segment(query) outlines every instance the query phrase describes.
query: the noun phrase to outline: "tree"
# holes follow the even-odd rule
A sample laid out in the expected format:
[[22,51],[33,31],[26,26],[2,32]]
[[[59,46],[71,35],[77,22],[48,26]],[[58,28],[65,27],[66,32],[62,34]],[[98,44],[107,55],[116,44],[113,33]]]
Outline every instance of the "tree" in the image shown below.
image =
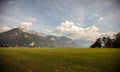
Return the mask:
[[101,42],[101,38],[98,38],[94,44],[89,47],[94,48],[98,48],[102,47]]
[[109,48],[113,47],[113,41],[115,40],[111,39],[108,35],[108,37],[104,37],[102,38],[103,46],[104,47],[108,47]]
[[115,35],[115,39],[113,44],[114,48],[120,48],[120,32]]
[[120,32],[118,32],[115,36],[114,40],[113,38],[112,40],[109,36],[107,37],[98,38],[94,44],[89,47],[95,48],[97,47],[101,48],[99,47],[112,48],[120,48]]

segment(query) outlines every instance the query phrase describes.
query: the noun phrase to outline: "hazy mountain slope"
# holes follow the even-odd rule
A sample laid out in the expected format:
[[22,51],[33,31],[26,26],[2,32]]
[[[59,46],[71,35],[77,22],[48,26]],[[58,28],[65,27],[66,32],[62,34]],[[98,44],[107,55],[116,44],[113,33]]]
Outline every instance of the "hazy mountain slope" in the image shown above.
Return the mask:
[[14,29],[1,33],[0,34],[0,46],[13,46],[28,47],[75,47],[76,45],[72,40],[72,39],[65,37],[58,37],[50,35],[45,35],[45,34],[32,31],[21,28],[14,28]]

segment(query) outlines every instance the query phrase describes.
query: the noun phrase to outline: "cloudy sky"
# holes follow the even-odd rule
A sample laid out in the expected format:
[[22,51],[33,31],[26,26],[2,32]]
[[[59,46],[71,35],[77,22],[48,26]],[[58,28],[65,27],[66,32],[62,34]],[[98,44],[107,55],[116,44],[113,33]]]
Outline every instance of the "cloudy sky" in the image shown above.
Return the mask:
[[39,32],[47,34],[50,34],[60,36],[65,36],[69,37],[73,39],[88,41],[95,41],[96,39],[97,38],[106,35],[111,35],[115,33],[120,31],[120,0],[0,0],[0,32],[2,32],[13,28],[20,27]]

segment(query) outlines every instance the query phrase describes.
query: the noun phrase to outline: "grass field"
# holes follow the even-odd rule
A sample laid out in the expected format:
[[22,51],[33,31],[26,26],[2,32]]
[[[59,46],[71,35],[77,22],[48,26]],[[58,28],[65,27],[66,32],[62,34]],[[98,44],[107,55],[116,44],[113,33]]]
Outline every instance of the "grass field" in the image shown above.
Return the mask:
[[98,49],[91,49],[85,48],[87,49],[82,49],[74,48],[76,49],[70,48],[58,48],[60,49],[54,48],[20,48],[0,48],[0,72],[120,72],[120,49],[110,49],[106,48]]

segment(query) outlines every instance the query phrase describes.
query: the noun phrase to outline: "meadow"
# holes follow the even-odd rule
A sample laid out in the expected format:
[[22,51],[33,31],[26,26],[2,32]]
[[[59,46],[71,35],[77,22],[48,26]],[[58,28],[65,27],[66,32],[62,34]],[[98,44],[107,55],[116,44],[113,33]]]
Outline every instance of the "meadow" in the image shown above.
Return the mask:
[[83,48],[85,49],[81,48],[0,48],[0,72],[120,72],[120,49],[108,48]]

